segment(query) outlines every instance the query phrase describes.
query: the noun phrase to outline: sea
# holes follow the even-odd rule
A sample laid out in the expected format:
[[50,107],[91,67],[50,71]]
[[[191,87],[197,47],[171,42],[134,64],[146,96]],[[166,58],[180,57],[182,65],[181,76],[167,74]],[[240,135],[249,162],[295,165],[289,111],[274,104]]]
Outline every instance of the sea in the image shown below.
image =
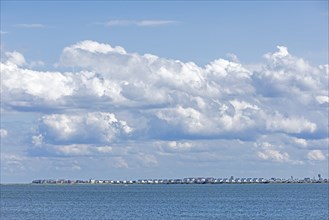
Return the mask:
[[17,219],[21,220],[30,219],[52,219],[56,220],[65,219],[240,219],[294,219],[329,220],[329,204],[328,200],[329,190],[329,184],[239,184],[167,185],[97,185],[90,184],[72,185],[41,185],[23,184],[21,185],[1,185],[1,220]]

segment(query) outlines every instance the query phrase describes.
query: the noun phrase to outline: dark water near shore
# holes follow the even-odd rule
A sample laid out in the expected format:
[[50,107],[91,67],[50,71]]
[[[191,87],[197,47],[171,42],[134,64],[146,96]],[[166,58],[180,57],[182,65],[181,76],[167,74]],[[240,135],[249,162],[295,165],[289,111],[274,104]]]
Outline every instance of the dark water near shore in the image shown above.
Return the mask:
[[130,185],[126,186],[122,185],[1,185],[1,219],[120,219],[325,219],[329,219],[328,202],[329,184],[251,184],[249,185]]

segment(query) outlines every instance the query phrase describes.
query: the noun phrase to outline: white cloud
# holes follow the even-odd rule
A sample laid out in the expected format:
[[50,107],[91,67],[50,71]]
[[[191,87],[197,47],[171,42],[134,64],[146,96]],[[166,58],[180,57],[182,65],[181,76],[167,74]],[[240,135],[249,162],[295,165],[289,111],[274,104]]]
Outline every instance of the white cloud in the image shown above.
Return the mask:
[[327,69],[323,66],[315,67],[311,65],[303,59],[292,56],[285,47],[279,47],[279,52],[271,53],[265,55],[267,63],[258,70],[253,73],[253,83],[258,93],[262,94],[265,97],[273,98],[275,97],[280,98],[280,97],[291,100],[294,99],[294,106],[303,105],[309,105],[314,103],[314,96],[320,96],[327,95],[328,87],[326,82],[328,78]]
[[12,92],[15,94],[16,92],[40,98],[51,101],[57,100],[65,96],[72,95],[75,89],[75,86],[72,77],[71,73],[67,74],[63,74],[58,72],[40,72],[27,69],[21,69],[14,63],[19,61],[21,65],[24,61],[20,59],[5,64],[1,62],[2,79],[3,91],[10,93]]
[[222,59],[218,59],[218,60],[213,61],[209,64],[206,65],[206,71],[210,74],[214,75],[214,77],[222,79],[225,77],[229,76],[229,74],[235,74],[231,76],[234,77],[236,77],[241,79],[250,77],[251,73],[240,64],[235,62],[231,62],[227,60]]
[[25,165],[25,161],[26,161],[29,159],[24,156],[8,153],[1,152],[1,167],[3,170],[3,171],[11,173],[16,173],[20,171],[24,171],[27,169]]
[[94,156],[109,155],[113,152],[113,148],[110,146],[104,146],[102,145],[98,146],[87,144],[69,144],[67,145],[61,145],[51,146],[51,148],[47,149],[51,151],[47,153],[52,153],[56,155],[62,156]]
[[16,51],[12,51],[14,52],[6,52],[5,54],[7,57],[7,61],[14,64],[18,66],[22,66],[27,63],[26,62],[24,56],[20,53]]
[[201,132],[206,129],[205,128],[206,124],[203,123],[204,119],[202,118],[202,114],[196,110],[192,108],[184,108],[181,106],[179,106],[173,109],[162,110],[156,113],[156,115],[158,118],[163,120],[172,125],[176,126],[183,127],[183,130],[185,130],[190,133],[197,133]]
[[143,27],[152,26],[160,26],[172,24],[177,23],[176,21],[170,20],[111,20],[105,23],[106,26],[128,26],[132,25],[137,26],[145,26]]
[[227,53],[226,55],[232,62],[239,63],[239,60],[236,54],[231,53]]
[[[60,114],[44,115],[40,120],[40,124],[39,128],[44,135],[45,139],[50,142],[54,142],[58,141],[66,143],[109,143],[113,141],[117,138],[123,136],[127,137],[133,130],[126,122],[122,120],[118,120],[115,115],[111,113],[101,112],[92,112],[85,114],[73,114],[75,115]],[[99,148],[100,151],[106,151],[106,148]]]
[[100,146],[96,148],[96,152],[97,151],[101,153],[108,153],[112,152],[113,148],[109,146]]
[[[162,166],[160,157],[168,157],[189,161],[223,161],[237,157],[256,158],[273,163],[303,164],[301,160],[305,160],[305,149],[323,149],[327,128],[327,112],[328,70],[326,65],[316,67],[299,58],[292,56],[283,46],[276,52],[267,54],[264,62],[255,69],[241,63],[233,57],[232,61],[217,59],[204,66],[199,66],[195,63],[163,58],[150,54],[142,55],[126,51],[123,47],[89,41],[83,41],[64,48],[58,67],[70,69],[74,66],[75,72],[53,71],[36,71],[31,62],[26,62],[24,57],[12,52],[7,60],[1,63],[1,87],[2,107],[5,111],[31,111],[41,115],[37,125],[31,125],[35,130],[31,131],[28,145],[33,145],[29,152],[33,155],[63,156],[67,157],[106,156],[113,158],[110,164],[115,167],[131,168],[138,163],[144,167]],[[319,153],[309,153],[308,158],[322,158]],[[209,138],[215,142],[206,143]],[[252,148],[254,142],[259,144]]]
[[273,116],[268,116],[266,123],[266,128],[271,131],[281,131],[289,133],[295,133],[308,132],[313,133],[316,129],[316,124],[307,120],[304,118],[300,118],[294,117],[290,118],[284,117],[281,114],[277,113]]
[[5,58],[6,62],[7,65],[11,65],[13,64],[20,67],[23,66],[30,68],[41,67],[39,66],[44,66],[44,62],[39,60],[38,61],[34,61],[28,62],[26,61],[24,55],[16,51],[12,51],[14,52],[5,52],[6,60]]
[[90,153],[90,147],[87,145],[77,145],[76,144],[72,145],[58,146],[57,149],[58,152],[64,154],[64,155],[77,156],[89,155]]
[[320,104],[329,103],[329,97],[327,96],[316,96],[316,99]]
[[326,158],[322,151],[320,150],[313,150],[309,152],[308,151],[307,158],[310,160],[318,161],[322,161],[326,159]]
[[86,51],[92,53],[100,53],[104,54],[111,53],[126,54],[126,51],[121,47],[114,47],[114,49],[111,45],[99,43],[94,41],[86,40],[88,41],[83,41],[76,44],[70,47],[68,47],[64,48],[63,53],[64,54],[69,54],[69,56],[73,56],[81,50],[82,51]]
[[286,162],[290,160],[290,157],[288,153],[286,152],[282,152],[275,150],[263,150],[265,151],[261,151],[257,152],[258,157],[264,160],[272,160],[276,162]]
[[31,61],[29,64],[29,68],[41,67],[45,65],[46,64],[42,61],[38,60],[39,61]]
[[8,133],[9,132],[5,129],[0,129],[0,137],[3,138],[7,137]]
[[[77,72],[43,72],[20,68],[12,62],[2,63],[3,101],[10,106],[22,105],[27,106],[39,105],[58,106],[69,108],[73,106],[84,111],[105,110],[110,107],[123,108],[131,107],[140,108],[138,119],[133,115],[137,112],[126,112],[124,117],[135,118],[136,124],[148,118],[148,126],[159,123],[153,118],[158,118],[166,126],[183,134],[191,135],[196,134],[207,136],[221,135],[229,133],[233,134],[250,131],[279,132],[293,134],[321,132],[324,128],[323,121],[319,120],[319,113],[325,115],[325,110],[317,111],[308,110],[307,106],[311,104],[322,104],[327,90],[325,68],[313,67],[306,62],[289,54],[286,48],[280,46],[278,52],[266,55],[267,61],[258,71],[253,71],[239,63],[229,61],[222,59],[215,60],[204,67],[200,67],[192,62],[184,62],[161,58],[150,54],[141,55],[133,53],[129,53],[122,47],[90,41],[83,41],[65,48],[62,53],[60,65],[81,69]],[[279,93],[281,99],[279,104],[277,97]],[[283,108],[286,103],[290,108]],[[86,99],[90,104],[87,108]]]
[[38,135],[32,136],[32,144],[36,146],[41,146],[43,144],[43,140],[44,138],[42,134],[40,134]]
[[290,55],[288,51],[288,48],[284,46],[278,46],[276,47],[280,50],[274,53],[270,53],[265,55],[265,58],[269,59],[273,59],[275,61],[283,59],[281,58],[289,57]]
[[29,24],[25,23],[26,24],[22,23],[24,24],[16,24],[15,27],[24,28],[45,28],[48,26],[41,24],[37,23],[33,23]]
[[301,138],[294,138],[295,143],[296,143],[301,146],[303,147],[307,147],[308,144],[306,140]]
[[232,106],[235,114],[229,113],[227,105],[223,105],[220,111],[219,121],[221,122],[221,126],[227,131],[237,131],[252,127],[255,125],[255,122],[252,115],[254,114],[258,114],[259,108],[257,105],[253,105],[249,103],[243,101],[235,100],[230,100],[229,102]]
[[255,144],[257,148],[258,149],[256,154],[260,159],[275,162],[284,163],[288,163],[296,165],[300,165],[304,163],[303,161],[291,158],[290,154],[287,152],[288,148],[283,146],[276,143],[271,143],[264,141],[266,142],[259,142]]
[[168,143],[168,147],[171,149],[176,150],[187,150],[193,147],[190,143],[186,142],[179,142],[175,141],[171,141]]

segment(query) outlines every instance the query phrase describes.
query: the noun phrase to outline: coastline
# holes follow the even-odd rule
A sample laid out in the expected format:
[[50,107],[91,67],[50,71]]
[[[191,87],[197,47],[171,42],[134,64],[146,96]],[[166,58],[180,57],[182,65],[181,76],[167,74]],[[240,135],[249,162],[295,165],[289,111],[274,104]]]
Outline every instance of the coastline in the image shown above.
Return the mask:
[[50,179],[44,179],[34,180],[29,184],[36,185],[70,185],[74,184],[81,185],[144,185],[175,185],[180,184],[184,185],[196,184],[200,185],[205,184],[258,184],[314,184],[329,183],[329,179],[322,179],[321,176],[317,179],[306,178],[302,179],[289,179],[273,178],[269,179],[261,178],[234,178],[233,176],[230,178],[216,178],[210,177],[206,178],[200,177],[195,178],[193,177],[181,179],[150,179],[128,180],[98,180],[94,179],[84,180],[56,179],[58,180]]

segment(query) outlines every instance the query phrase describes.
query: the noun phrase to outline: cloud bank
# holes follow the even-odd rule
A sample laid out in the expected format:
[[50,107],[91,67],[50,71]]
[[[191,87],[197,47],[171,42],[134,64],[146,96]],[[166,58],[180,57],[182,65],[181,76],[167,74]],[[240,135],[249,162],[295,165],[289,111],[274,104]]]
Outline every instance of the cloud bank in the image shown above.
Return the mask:
[[[34,155],[75,157],[93,155],[110,155],[113,159],[113,167],[129,168],[132,163],[142,166],[161,166],[161,157],[178,157],[181,161],[198,160],[213,161],[236,157],[237,151],[231,150],[237,148],[245,153],[245,158],[273,163],[298,165],[328,159],[327,149],[328,137],[328,64],[315,66],[300,58],[291,55],[286,47],[278,46],[276,52],[265,54],[263,62],[256,65],[246,65],[239,62],[237,58],[232,61],[217,59],[204,66],[199,66],[195,63],[162,58],[152,54],[142,54],[128,52],[122,47],[87,40],[77,43],[63,49],[59,64],[61,68],[72,69],[76,71],[37,71],[30,68],[23,68],[26,61],[23,55],[15,51],[6,53],[7,58],[1,63],[1,91],[3,112],[34,112],[41,116],[34,123],[34,129],[31,134],[29,154]],[[129,22],[124,25],[160,25],[162,22]],[[6,136],[5,130],[1,130],[1,137]],[[121,21],[112,25],[119,25]]]

